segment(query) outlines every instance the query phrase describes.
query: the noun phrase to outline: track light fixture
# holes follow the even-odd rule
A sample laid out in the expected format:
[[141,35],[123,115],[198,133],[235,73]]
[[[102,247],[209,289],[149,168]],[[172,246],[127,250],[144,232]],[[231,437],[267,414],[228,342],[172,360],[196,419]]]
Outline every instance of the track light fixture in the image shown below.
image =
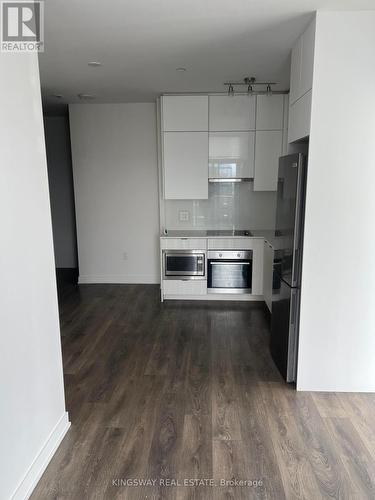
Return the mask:
[[256,93],[264,94],[268,95],[272,95],[272,90],[271,85],[275,85],[279,82],[257,82],[255,77],[245,77],[242,81],[234,82],[230,81],[223,84],[228,87],[228,96],[234,96],[235,92],[234,88],[237,86],[247,86],[247,93],[250,97],[255,93],[254,86],[263,86],[263,89],[256,90]]

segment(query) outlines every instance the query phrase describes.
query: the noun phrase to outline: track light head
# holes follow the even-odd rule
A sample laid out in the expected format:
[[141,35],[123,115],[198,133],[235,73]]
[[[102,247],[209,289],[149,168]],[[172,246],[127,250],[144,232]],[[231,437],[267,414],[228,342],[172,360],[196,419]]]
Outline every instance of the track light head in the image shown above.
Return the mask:
[[234,96],[234,89],[232,84],[229,84],[228,91],[228,96]]
[[267,95],[272,95],[272,91],[271,86],[270,84],[267,84],[267,88],[266,91]]

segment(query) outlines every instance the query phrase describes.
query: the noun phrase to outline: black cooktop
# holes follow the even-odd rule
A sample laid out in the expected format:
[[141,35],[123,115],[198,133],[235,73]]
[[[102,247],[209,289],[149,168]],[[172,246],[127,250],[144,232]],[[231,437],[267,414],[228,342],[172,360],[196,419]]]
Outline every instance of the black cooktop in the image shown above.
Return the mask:
[[207,236],[252,236],[252,235],[251,231],[247,230],[207,230]]

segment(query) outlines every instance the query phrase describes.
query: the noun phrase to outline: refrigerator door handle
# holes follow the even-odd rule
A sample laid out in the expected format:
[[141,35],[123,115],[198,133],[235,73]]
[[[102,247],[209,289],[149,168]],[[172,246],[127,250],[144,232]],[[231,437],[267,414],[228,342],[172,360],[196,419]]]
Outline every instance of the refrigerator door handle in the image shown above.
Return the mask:
[[299,299],[298,301],[299,294],[299,290],[292,290],[291,294],[290,313],[290,321],[288,349],[288,353],[287,374],[286,378],[287,382],[296,382],[297,364],[298,338],[298,319]]
[[293,267],[292,282],[292,286],[295,287],[299,285],[300,269],[300,249],[301,248],[297,247],[294,249],[293,260]]
[[296,286],[300,285],[300,274],[301,270],[300,268],[301,260],[300,249],[302,244],[303,232],[304,205],[305,191],[305,177],[306,173],[304,168],[304,160],[302,155],[300,153],[298,160],[298,170],[297,187],[296,208],[294,232],[293,266],[292,273],[292,286]]

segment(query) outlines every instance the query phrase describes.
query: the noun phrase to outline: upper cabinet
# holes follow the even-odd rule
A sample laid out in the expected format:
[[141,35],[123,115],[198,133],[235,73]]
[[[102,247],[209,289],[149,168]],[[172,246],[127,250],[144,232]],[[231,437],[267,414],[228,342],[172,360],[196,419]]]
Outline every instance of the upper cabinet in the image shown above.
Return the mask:
[[280,94],[275,94],[273,95],[258,95],[257,98],[256,123],[256,130],[283,130],[284,102],[284,95]]
[[253,178],[254,174],[255,132],[248,131],[248,132],[241,131],[239,132],[209,132],[209,178]]
[[312,88],[313,67],[315,36],[315,19],[308,27],[307,29],[301,36],[292,50],[291,61],[290,102],[291,105]]
[[299,95],[302,96],[310,90],[312,89],[313,75],[314,52],[315,40],[315,21],[311,23],[301,38],[302,42],[301,55],[301,67],[300,78]]
[[289,115],[288,140],[290,144],[291,143],[309,136],[310,132],[311,104],[312,91],[310,90],[299,99],[292,105],[290,106]]
[[278,159],[283,153],[283,139],[287,133],[285,121],[287,101],[285,95],[279,94],[251,96],[245,95],[228,96],[224,95],[196,96],[188,95],[162,96],[159,102],[159,122],[161,134],[160,147],[160,161],[164,199],[174,200],[183,199],[208,199],[208,179],[254,179],[254,191],[271,191],[277,189]]
[[255,144],[254,191],[273,191],[277,190],[278,170],[279,157],[283,154],[283,150],[284,108],[285,96],[281,94],[276,94],[272,95],[257,95]]
[[208,96],[177,96],[162,96],[162,128],[164,132],[174,131],[175,132],[181,132],[185,131],[189,132],[194,131],[208,131]]
[[301,61],[302,41],[302,37],[300,37],[295,45],[292,50],[291,57],[291,63],[290,86],[290,93],[289,97],[290,105],[294,103],[300,96],[301,69]]
[[163,137],[164,195],[165,199],[208,199],[208,132],[165,132]]
[[278,175],[278,170],[279,158],[282,153],[282,131],[275,130],[273,131],[256,131],[255,152],[255,164],[254,187],[254,191],[277,191]]
[[208,199],[208,96],[180,96],[162,96],[161,101],[160,112],[161,120],[162,146],[161,157],[163,177],[163,193],[165,199]]
[[244,95],[236,96],[219,95],[217,96],[209,96],[209,130],[215,132],[244,131],[255,130],[255,109],[256,97]]
[[289,111],[288,141],[293,142],[304,138],[308,136],[310,131],[311,96],[313,79],[313,72],[315,37],[315,29],[316,25],[315,19],[301,36],[292,50],[291,61],[291,73]]

